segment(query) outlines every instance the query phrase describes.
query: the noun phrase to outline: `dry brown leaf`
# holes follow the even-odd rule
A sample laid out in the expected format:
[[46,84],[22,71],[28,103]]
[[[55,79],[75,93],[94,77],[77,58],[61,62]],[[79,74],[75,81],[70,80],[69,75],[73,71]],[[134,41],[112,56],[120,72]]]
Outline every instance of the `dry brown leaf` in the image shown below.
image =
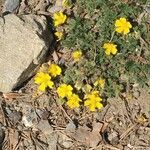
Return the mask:
[[54,50],[53,54],[52,54],[54,62],[57,63],[59,59],[59,57],[56,51]]
[[92,132],[91,132],[86,140],[86,141],[89,145],[89,147],[95,147],[100,143],[98,142],[102,141],[102,138],[100,134],[101,129],[103,125],[104,124],[100,123],[94,122],[93,124],[93,128]]
[[40,1],[36,6],[34,10],[35,11],[45,11],[47,6],[49,5],[49,0],[40,0]]
[[19,139],[19,135],[17,131],[13,129],[10,129],[9,132],[9,149],[12,150],[16,150],[17,144],[18,146]]
[[54,13],[59,11],[63,11],[62,0],[57,0],[54,6],[48,9],[49,12]]
[[101,135],[100,134],[101,129],[103,125],[104,124],[100,123],[94,122],[93,124],[93,128],[92,132],[91,129],[85,126],[82,127],[82,126],[79,127],[73,135],[72,133],[73,138],[78,141],[85,144],[86,145],[90,147],[96,147],[98,144],[102,139]]
[[101,133],[105,133],[104,132],[107,128],[107,127],[109,124],[114,118],[113,116],[104,121],[101,129]]
[[73,135],[72,135],[75,140],[81,142],[82,143],[86,143],[86,137],[88,137],[90,133],[90,129],[85,126],[81,127],[83,126],[79,126],[78,128]]
[[64,60],[68,61],[71,61],[71,57],[72,59],[71,54],[72,51],[71,51],[67,49],[63,49],[60,54],[59,52],[58,55],[60,59],[66,61]]
[[41,132],[47,136],[51,134],[53,132],[53,128],[52,128],[47,120],[40,120],[40,121],[37,126],[37,127]]
[[41,67],[39,68],[39,72],[42,72],[47,73],[49,65],[47,63],[43,63]]
[[10,100],[11,101],[15,99],[20,98],[25,96],[25,94],[21,94],[16,92],[11,92],[9,93],[3,93],[3,98],[4,96],[5,100]]
[[103,123],[95,122],[93,122],[93,131],[91,132],[96,132],[94,131],[99,132],[100,132],[103,126]]

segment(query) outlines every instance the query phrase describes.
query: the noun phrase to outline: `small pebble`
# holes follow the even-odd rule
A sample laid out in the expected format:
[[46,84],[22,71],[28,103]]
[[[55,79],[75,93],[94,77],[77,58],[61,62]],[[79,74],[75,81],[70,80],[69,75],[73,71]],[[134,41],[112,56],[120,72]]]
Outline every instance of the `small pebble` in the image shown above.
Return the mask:
[[147,6],[145,9],[146,12],[150,14],[150,7]]
[[140,92],[138,91],[134,91],[133,94],[134,97],[137,98],[140,96]]

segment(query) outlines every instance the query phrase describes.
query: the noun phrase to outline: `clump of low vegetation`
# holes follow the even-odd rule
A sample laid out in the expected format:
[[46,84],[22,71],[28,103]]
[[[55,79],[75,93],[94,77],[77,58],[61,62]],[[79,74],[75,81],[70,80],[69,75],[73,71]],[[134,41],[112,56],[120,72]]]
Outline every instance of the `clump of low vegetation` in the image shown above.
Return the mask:
[[[64,11],[56,12],[53,18],[55,31],[55,35],[62,48],[68,49],[71,54],[71,59],[59,66],[52,63],[46,73],[38,73],[35,82],[40,85],[39,90],[45,91],[47,87],[54,88],[59,98],[63,99],[62,101],[66,103],[71,109],[77,108],[85,106],[89,108],[90,111],[94,111],[103,107],[103,102],[109,97],[113,97],[118,95],[122,92],[126,91],[128,87],[136,85],[142,86],[146,86],[149,79],[150,71],[150,51],[148,48],[148,41],[146,16],[139,18],[141,13],[144,11],[144,7],[148,2],[145,0],[140,0],[128,2],[121,0],[112,1],[108,0],[87,0],[76,1],[67,0],[63,1]],[[52,80],[56,77],[56,79]]]

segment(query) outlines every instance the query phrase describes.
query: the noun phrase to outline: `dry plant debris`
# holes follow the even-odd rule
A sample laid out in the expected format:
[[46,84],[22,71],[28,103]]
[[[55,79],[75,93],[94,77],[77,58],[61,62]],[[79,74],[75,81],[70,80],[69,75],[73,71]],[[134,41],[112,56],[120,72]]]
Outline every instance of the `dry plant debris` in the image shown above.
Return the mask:
[[145,0],[143,2],[139,0],[137,2],[125,0],[112,2],[99,0],[94,1],[90,0],[89,1],[55,0],[51,1],[35,0],[21,0],[20,7],[18,13],[23,14],[33,13],[37,15],[45,15],[49,21],[48,24],[53,32],[55,39],[51,54],[47,62],[42,65],[36,75],[24,86],[18,91],[0,94],[0,125],[0,145],[2,149],[13,150],[66,150],[64,149],[76,150],[80,149],[85,150],[118,150],[139,149],[150,150],[150,92],[148,88],[142,88],[138,85],[145,85],[150,86],[149,79],[149,37],[148,33],[150,28],[148,18],[149,3]]

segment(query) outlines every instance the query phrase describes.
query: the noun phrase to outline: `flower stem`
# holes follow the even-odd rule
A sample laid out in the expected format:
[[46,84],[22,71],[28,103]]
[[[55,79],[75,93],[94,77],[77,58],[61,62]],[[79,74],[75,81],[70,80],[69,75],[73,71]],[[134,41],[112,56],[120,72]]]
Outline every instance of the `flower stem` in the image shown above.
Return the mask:
[[115,32],[114,30],[111,36],[111,38],[109,42],[111,42],[112,41],[115,34]]

